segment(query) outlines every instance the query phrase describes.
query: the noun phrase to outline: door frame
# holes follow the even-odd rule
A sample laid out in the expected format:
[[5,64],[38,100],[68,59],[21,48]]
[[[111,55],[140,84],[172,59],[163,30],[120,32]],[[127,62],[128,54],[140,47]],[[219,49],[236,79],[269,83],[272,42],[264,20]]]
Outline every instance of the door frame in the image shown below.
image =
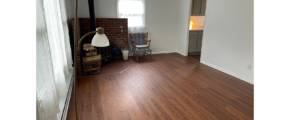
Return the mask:
[[190,20],[191,12],[192,4],[192,0],[190,0],[189,9],[189,10],[188,14],[189,12],[188,16],[187,27],[187,37],[186,35],[187,40],[185,48],[186,48],[186,53],[185,53],[187,57],[188,55],[188,51],[189,47],[188,49],[189,43],[189,30]]

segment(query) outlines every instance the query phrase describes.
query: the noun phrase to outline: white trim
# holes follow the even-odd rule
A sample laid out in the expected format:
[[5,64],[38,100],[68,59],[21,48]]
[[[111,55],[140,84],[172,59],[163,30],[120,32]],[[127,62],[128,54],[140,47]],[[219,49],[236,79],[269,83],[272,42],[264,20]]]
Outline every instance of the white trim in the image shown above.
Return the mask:
[[73,89],[72,90],[74,83],[74,76],[75,78],[74,73],[74,68],[73,71],[71,78],[69,87],[65,103],[63,111],[61,118],[61,120],[66,120],[67,118],[67,114],[69,106],[70,100],[71,100],[71,96]]
[[171,53],[175,53],[177,51],[156,51],[158,52],[152,51],[152,54],[158,54]]
[[[176,53],[176,51],[160,51],[154,52],[156,51],[152,51],[152,54],[159,54],[172,53]],[[130,51],[129,56],[133,56],[133,53],[131,52]]]
[[251,84],[254,84],[253,80],[239,75],[235,73],[229,71],[220,67],[213,65],[207,62],[201,60],[200,63],[204,64],[208,66],[218,70],[230,75],[240,79]]
[[188,53],[184,53],[182,52],[178,51],[176,52],[184,56],[188,56]]
[[186,53],[190,52],[188,51],[189,47],[188,48],[189,44],[189,34],[190,30],[189,32],[190,19],[191,15],[192,1],[194,0],[189,0],[189,7],[187,8],[189,8],[188,12],[189,10],[188,14],[189,13],[188,17],[187,28],[186,26],[187,30],[187,33],[186,38],[187,36],[186,43],[185,49],[186,48],[185,50],[186,54],[183,53],[182,55],[187,56],[189,55]]

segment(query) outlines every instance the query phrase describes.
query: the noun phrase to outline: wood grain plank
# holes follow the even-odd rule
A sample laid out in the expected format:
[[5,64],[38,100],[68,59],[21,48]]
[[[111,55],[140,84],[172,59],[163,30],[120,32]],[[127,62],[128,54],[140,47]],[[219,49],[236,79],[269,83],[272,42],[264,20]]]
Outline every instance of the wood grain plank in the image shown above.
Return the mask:
[[96,120],[103,120],[104,118],[102,106],[101,100],[100,89],[100,81],[98,81],[98,79],[102,79],[106,78],[102,75],[101,75],[99,76],[98,76],[90,81],[90,85],[91,85],[90,89],[91,93],[91,100],[92,108],[91,106],[92,112],[92,118],[94,118]]
[[[152,61],[149,56],[139,57],[138,63],[133,57],[129,57],[130,64],[126,61],[116,61],[104,67],[104,71],[99,75],[78,78],[77,85],[77,103],[79,120],[191,120],[252,120],[254,115],[253,112],[254,86],[239,79],[222,72],[200,63],[200,55],[185,56],[175,53],[169,54],[154,54]],[[71,100],[67,116],[67,120],[75,120],[74,111],[73,100]],[[107,74],[131,65],[133,62],[135,66],[122,73],[116,74]]]

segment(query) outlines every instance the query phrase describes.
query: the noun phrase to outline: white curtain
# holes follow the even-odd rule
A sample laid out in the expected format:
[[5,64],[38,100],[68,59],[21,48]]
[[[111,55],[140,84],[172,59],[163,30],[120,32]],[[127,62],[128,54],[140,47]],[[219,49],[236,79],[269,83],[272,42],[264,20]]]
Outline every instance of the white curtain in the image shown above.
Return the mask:
[[57,115],[60,111],[59,106],[59,98],[66,96],[68,89],[67,82],[65,78],[67,76],[71,73],[68,72],[72,69],[72,58],[69,40],[68,29],[65,5],[64,0],[37,0],[36,17],[37,21],[36,26],[36,48],[37,66],[36,79],[37,84],[36,88],[37,96],[37,120],[57,120]]
[[130,31],[137,30],[139,30],[145,28],[145,7],[145,0],[117,0],[117,17],[120,18],[128,18],[128,27]]

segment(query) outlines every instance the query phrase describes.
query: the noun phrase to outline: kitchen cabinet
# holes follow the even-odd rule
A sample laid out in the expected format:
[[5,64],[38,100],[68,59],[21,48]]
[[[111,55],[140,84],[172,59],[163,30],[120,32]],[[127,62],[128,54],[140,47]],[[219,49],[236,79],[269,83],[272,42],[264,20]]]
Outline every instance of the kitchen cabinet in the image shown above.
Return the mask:
[[200,31],[190,31],[189,33],[189,37],[188,52],[190,53],[201,52],[202,42],[203,32],[202,30]]
[[188,52],[196,52],[197,50],[197,45],[198,37],[196,36],[189,36],[189,47]]
[[201,52],[202,40],[202,36],[198,36],[197,41],[197,51],[196,49],[197,52]]
[[192,0],[191,12],[191,16],[205,16],[206,1],[207,0]]
[[200,17],[201,16],[205,16],[206,2],[206,0],[202,0],[201,3]]

